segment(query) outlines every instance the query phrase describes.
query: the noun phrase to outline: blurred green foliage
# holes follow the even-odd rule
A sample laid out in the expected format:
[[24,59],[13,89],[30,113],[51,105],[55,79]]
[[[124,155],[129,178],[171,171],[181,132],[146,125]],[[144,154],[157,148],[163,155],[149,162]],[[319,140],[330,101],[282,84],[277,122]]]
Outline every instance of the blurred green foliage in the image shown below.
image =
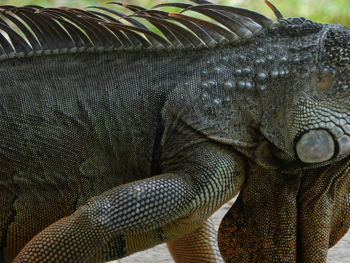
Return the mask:
[[[298,16],[303,16],[319,22],[328,23],[337,23],[350,26],[350,0],[271,0],[282,13],[285,17]],[[0,0],[0,4],[9,4],[20,5],[35,4],[47,7],[67,6],[84,7],[91,5],[101,5],[113,0],[80,0],[76,1],[68,0],[48,0],[44,1],[40,0]],[[212,0],[213,2],[234,6],[232,5],[247,8],[258,11],[273,18],[273,14],[265,4],[263,0]],[[117,0],[118,2],[122,2],[139,5],[147,7],[160,3],[169,2],[189,2],[186,0]]]

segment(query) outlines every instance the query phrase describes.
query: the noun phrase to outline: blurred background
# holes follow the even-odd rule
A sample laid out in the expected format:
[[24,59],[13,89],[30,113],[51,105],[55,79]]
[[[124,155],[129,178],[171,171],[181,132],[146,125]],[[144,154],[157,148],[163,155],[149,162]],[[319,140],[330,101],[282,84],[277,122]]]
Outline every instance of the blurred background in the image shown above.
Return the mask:
[[[350,25],[350,0],[271,0],[282,13],[285,17],[300,16],[306,17],[319,22],[328,23],[335,23],[342,24],[349,27]],[[34,4],[41,5],[45,7],[55,7],[59,6],[84,7],[91,5],[103,5],[111,0],[50,0],[0,0],[0,4],[8,4],[21,5]],[[274,17],[272,13],[264,3],[264,0],[211,0],[217,3],[242,7],[258,11],[270,17]],[[171,2],[189,2],[185,0],[116,0],[119,2],[129,3],[139,5],[146,7],[150,7],[158,3]]]

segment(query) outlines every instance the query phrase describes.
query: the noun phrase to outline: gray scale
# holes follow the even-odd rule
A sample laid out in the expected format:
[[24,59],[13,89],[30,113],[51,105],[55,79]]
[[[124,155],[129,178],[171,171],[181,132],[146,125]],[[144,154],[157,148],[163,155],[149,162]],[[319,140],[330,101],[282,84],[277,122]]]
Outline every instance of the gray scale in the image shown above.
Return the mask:
[[260,66],[258,65],[263,65],[267,62],[263,59],[258,59],[255,61],[256,65]]
[[343,118],[343,113],[339,112],[334,112],[333,114],[338,120],[339,118],[339,123],[341,126],[341,118]]
[[274,56],[270,55],[269,55],[265,58],[269,61],[273,61],[275,59]]
[[330,118],[325,116],[321,116],[320,118],[322,121],[329,122],[330,120]]
[[257,48],[257,53],[260,54],[264,54],[265,52],[266,51],[262,48]]
[[235,84],[233,81],[226,81],[224,84],[224,88],[229,90],[234,88]]
[[[348,123],[346,121],[345,119],[339,119],[339,125],[341,126],[343,126]],[[340,113],[340,115],[341,115],[341,114]]]
[[243,72],[242,73],[242,69],[236,69],[234,72],[235,75],[238,76],[242,76]]
[[264,72],[259,72],[257,75],[257,79],[260,83],[261,82],[265,81],[268,77],[268,75]]
[[296,57],[291,61],[296,64],[300,63],[300,58]]
[[280,73],[276,70],[275,70],[270,73],[272,74],[270,74],[272,79],[274,79],[278,78],[279,74]]
[[342,130],[343,129],[345,133],[350,134],[350,124],[345,124],[347,125],[342,126]]
[[248,76],[252,73],[252,69],[249,67],[247,67],[243,69],[243,74],[246,76]]
[[281,63],[286,64],[288,62],[288,58],[286,57],[282,57],[280,60]]
[[339,119],[335,116],[333,115],[331,115],[330,118],[331,121],[337,125],[340,125]]
[[239,81],[238,83],[238,87],[242,89],[246,87],[246,82],[244,81]]
[[285,77],[286,76],[286,72],[284,70],[280,70],[278,74],[279,74],[280,77]]
[[350,150],[350,140],[349,136],[345,135],[344,135],[339,138],[338,137],[339,147],[339,153],[340,155],[346,153],[348,153]]
[[203,100],[204,99],[208,99],[209,97],[208,93],[206,92],[205,91],[202,95]]
[[253,87],[253,86],[252,82],[247,81],[246,83],[245,81],[245,87],[248,89],[252,89]]
[[213,88],[216,87],[217,83],[215,82],[217,81],[212,80],[208,81],[209,88]]
[[214,73],[217,74],[221,72],[221,69],[217,67],[215,68],[214,69]]
[[215,105],[220,105],[222,101],[220,100],[222,99],[217,98],[216,97],[213,101]]
[[326,124],[326,128],[331,129],[335,127],[335,124],[332,122],[327,122]]
[[204,89],[208,89],[209,87],[209,86],[208,82],[202,82],[201,87]]
[[265,91],[266,90],[266,86],[264,85],[258,85],[258,89],[261,91]]

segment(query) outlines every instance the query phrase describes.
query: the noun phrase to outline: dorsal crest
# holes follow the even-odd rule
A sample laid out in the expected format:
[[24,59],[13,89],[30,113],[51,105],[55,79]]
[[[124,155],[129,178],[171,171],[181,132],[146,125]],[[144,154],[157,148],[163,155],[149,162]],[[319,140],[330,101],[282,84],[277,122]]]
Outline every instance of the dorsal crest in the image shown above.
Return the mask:
[[[5,5],[0,6],[0,45],[0,60],[15,57],[25,57],[49,54],[60,54],[80,52],[125,51],[142,49],[159,50],[212,48],[218,45],[238,42],[256,35],[263,29],[270,28],[274,25],[273,20],[253,11],[245,9],[215,4],[206,0],[192,0],[195,4],[174,3],[160,4],[148,10],[139,6],[122,4],[113,1],[109,4],[120,5],[133,12],[127,14],[111,8],[94,6],[84,9],[62,7],[56,8],[45,8],[35,5],[20,7]],[[212,22],[186,15],[189,10],[197,12],[210,18],[217,22]],[[180,13],[170,13],[158,9],[166,6],[181,8]],[[270,3],[266,1],[279,19],[283,18],[279,11]],[[162,33],[153,31],[143,23],[142,19],[147,21]]]

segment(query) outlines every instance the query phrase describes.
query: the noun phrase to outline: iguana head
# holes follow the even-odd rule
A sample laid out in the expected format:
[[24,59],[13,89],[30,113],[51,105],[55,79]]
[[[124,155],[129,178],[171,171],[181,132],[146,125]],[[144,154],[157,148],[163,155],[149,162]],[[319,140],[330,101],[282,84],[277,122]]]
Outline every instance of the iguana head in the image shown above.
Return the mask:
[[[289,174],[288,163],[282,162],[277,170],[260,164],[250,164],[249,173],[236,202],[225,216],[219,228],[218,240],[221,253],[226,262],[326,262],[328,248],[332,246],[349,230],[350,222],[350,110],[350,29],[339,25],[322,25],[300,18],[281,19],[275,24],[278,37],[286,37],[290,41],[281,48],[283,39],[279,39],[279,52],[284,54],[293,64],[289,66],[289,79],[281,78],[270,81],[266,92],[260,96],[262,110],[260,132],[272,143],[262,149],[268,153],[273,143],[279,150],[271,150],[272,156],[289,161],[293,174]],[[275,68],[285,70],[276,58]],[[306,58],[303,63],[299,58]]]
[[[289,59],[288,69],[290,73],[288,79],[281,78],[270,83],[271,92],[263,95],[261,106],[263,110],[261,131],[267,139],[288,155],[288,160],[297,160],[307,167],[323,166],[344,158],[350,154],[350,29],[341,25],[323,25],[301,18],[282,18],[276,25],[279,37],[289,39],[290,43],[285,44],[284,50],[288,50],[287,55]],[[283,103],[278,103],[282,99]]]
[[318,163],[342,158],[350,154],[350,29],[340,25],[327,25],[320,43],[319,64],[315,73],[311,78],[310,86],[306,92],[300,92],[292,114],[292,130],[295,135],[295,152],[300,161],[307,163]]
[[[318,33],[309,38],[317,44],[313,52],[312,63],[299,67],[294,66],[294,79],[278,83],[272,82],[271,86],[275,87],[274,92],[266,94],[278,99],[286,89],[291,90],[284,104],[280,104],[273,116],[268,118],[269,109],[277,106],[273,104],[266,105],[262,131],[267,138],[291,157],[293,149],[296,158],[303,163],[306,169],[296,174],[288,175],[277,169],[265,169],[254,164],[235,204],[225,216],[219,229],[219,245],[221,253],[227,262],[325,262],[328,248],[332,246],[348,231],[350,223],[350,202],[349,195],[350,175],[349,171],[350,137],[350,29],[339,25],[324,25]],[[305,33],[306,26],[298,32]],[[287,23],[298,19],[286,19]],[[294,171],[298,167],[292,164]],[[299,53],[295,52],[295,58]],[[266,100],[271,99],[265,96]]]

